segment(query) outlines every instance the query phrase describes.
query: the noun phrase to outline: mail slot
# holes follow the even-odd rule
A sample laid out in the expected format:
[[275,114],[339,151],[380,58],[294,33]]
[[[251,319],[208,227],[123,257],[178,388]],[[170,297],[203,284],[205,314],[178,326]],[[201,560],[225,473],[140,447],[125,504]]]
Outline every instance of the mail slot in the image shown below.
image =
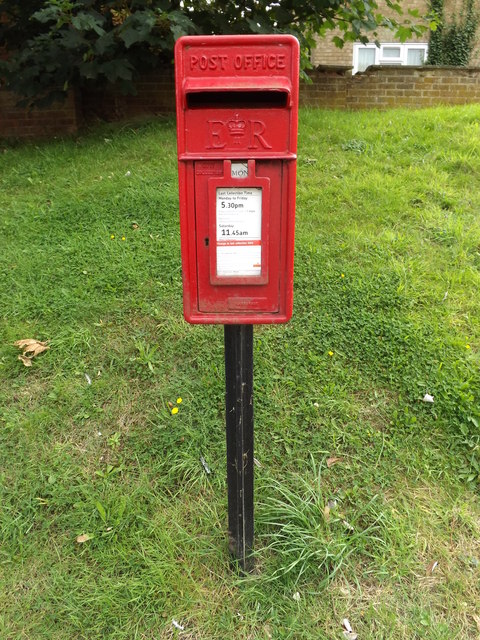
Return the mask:
[[292,314],[298,96],[299,42],[290,35],[246,35],[242,36],[186,36],[176,41],[175,64],[180,220],[182,258],[184,317],[191,323],[252,324],[288,322]]

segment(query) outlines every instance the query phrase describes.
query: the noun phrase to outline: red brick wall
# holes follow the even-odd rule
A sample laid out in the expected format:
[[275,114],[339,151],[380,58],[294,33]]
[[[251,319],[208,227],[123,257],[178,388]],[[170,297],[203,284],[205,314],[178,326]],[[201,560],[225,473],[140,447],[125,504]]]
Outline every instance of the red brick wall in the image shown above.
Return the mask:
[[15,106],[20,97],[4,89],[0,89],[0,138],[17,138],[50,137],[57,135],[76,133],[79,124],[78,111],[78,105],[73,92],[70,93],[64,103],[56,103],[45,109],[28,109]]
[[312,84],[304,86],[301,92],[301,104],[325,108],[362,109],[383,109],[395,107],[406,107],[417,108],[443,104],[449,105],[475,103],[480,102],[480,68],[387,66],[385,67],[371,67],[365,72],[352,76],[347,72],[334,73],[322,70],[311,72]]
[[[397,106],[424,107],[440,104],[463,104],[480,102],[480,68],[384,66],[380,67],[371,67],[365,72],[353,76],[344,68],[327,67],[310,72],[312,84],[301,84],[300,96],[301,104],[329,108],[349,109],[388,108]],[[82,97],[85,120],[90,121],[96,117],[106,120],[127,119],[175,111],[173,68],[168,69],[143,77],[137,85],[137,96],[125,96],[113,91],[87,93]]]
[[[371,67],[365,72],[352,76],[346,69],[328,67],[311,72],[312,84],[301,84],[300,99],[302,105],[335,109],[384,109],[394,107],[425,107],[441,104],[464,104],[480,102],[480,68],[386,66],[382,67]],[[54,105],[46,109],[25,110],[15,106],[15,98],[8,92],[0,89],[0,137],[35,137],[59,135],[76,132],[84,120],[91,122],[97,119],[110,121],[123,120],[174,112],[175,107],[173,69],[170,67],[142,77],[137,84],[137,96],[124,96],[112,89],[84,91],[80,106],[71,93],[64,105]]]
[[84,90],[82,94],[82,106],[84,119],[88,122],[98,119],[106,121],[111,121],[134,118],[140,116],[156,115],[160,113],[175,112],[174,70],[172,65],[142,76],[136,84],[136,95],[123,95],[117,90],[109,88]]

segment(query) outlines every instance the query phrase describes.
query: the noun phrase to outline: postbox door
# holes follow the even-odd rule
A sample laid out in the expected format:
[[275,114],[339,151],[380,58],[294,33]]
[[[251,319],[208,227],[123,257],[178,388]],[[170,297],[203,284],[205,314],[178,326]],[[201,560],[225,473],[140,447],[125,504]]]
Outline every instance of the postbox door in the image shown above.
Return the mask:
[[[247,313],[278,313],[281,307],[280,294],[284,272],[282,268],[285,252],[284,194],[282,190],[283,162],[266,160],[248,161],[236,161],[211,160],[195,162],[195,218],[198,278],[198,307],[200,312]],[[242,174],[242,166],[249,175]]]

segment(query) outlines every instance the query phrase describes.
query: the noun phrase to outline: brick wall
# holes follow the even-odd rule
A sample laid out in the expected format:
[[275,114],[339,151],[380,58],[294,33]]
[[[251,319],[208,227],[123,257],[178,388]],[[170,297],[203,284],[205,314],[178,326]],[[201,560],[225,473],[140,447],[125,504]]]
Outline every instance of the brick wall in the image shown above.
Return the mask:
[[124,95],[118,90],[107,86],[83,90],[77,100],[72,92],[63,104],[54,104],[44,109],[26,109],[15,106],[19,99],[15,94],[0,88],[0,138],[36,138],[75,133],[85,122],[130,120],[138,117],[153,116],[162,113],[175,112],[174,73],[173,65],[141,77],[136,86],[137,95]]
[[304,86],[301,91],[301,105],[328,108],[357,109],[383,109],[395,107],[408,107],[415,108],[439,105],[454,105],[480,102],[480,68],[430,67],[383,66],[370,68],[365,72],[351,76],[346,70],[318,70],[311,73],[312,84]]
[[[404,107],[424,107],[440,104],[463,104],[480,102],[480,68],[383,66],[370,68],[365,72],[351,76],[348,67],[331,67],[327,66],[311,72],[312,84],[301,84],[300,95],[301,104],[325,108],[354,109]],[[91,121],[97,118],[104,120],[127,119],[175,111],[173,69],[169,68],[143,77],[137,85],[137,96],[123,96],[116,92],[108,91],[85,94],[83,102],[84,119]]]
[[144,75],[136,84],[136,95],[124,95],[120,92],[107,87],[84,90],[82,94],[82,109],[85,120],[91,122],[97,120],[110,121],[130,119],[140,116],[157,115],[162,113],[175,111],[174,67],[172,65]]
[[73,92],[70,93],[64,103],[56,103],[45,109],[28,109],[17,107],[18,96],[4,89],[0,89],[0,138],[17,138],[50,137],[57,135],[74,133],[78,130],[79,122],[77,101]]
[[[370,68],[365,72],[352,76],[346,67],[324,67],[311,72],[312,84],[301,84],[300,99],[302,105],[335,109],[384,109],[394,107],[426,107],[441,104],[449,105],[457,104],[480,103],[480,68],[383,66]],[[54,105],[47,109],[24,110],[15,106],[15,100],[10,93],[0,90],[0,137],[34,137],[59,135],[76,132],[84,121],[106,120],[110,121],[123,120],[174,112],[175,106],[173,69],[169,67],[142,77],[137,84],[137,96],[123,96],[117,91],[108,88],[85,91],[80,104],[71,93],[64,105]]]

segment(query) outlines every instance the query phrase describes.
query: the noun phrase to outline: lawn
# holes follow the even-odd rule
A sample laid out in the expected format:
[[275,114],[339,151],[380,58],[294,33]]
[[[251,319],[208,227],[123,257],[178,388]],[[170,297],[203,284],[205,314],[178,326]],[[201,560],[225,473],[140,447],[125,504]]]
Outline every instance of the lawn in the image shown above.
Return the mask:
[[[243,579],[228,565],[222,326],[188,326],[182,316],[175,134],[174,119],[97,128],[75,139],[0,147],[0,528],[0,637],[9,640],[108,640],[343,639],[342,620],[346,617],[360,640],[453,640],[480,637],[480,449],[480,105],[426,110],[352,113],[303,110],[300,116],[294,316],[288,326],[255,326],[256,572]],[[47,342],[49,347],[25,367],[13,342],[30,337]]]

